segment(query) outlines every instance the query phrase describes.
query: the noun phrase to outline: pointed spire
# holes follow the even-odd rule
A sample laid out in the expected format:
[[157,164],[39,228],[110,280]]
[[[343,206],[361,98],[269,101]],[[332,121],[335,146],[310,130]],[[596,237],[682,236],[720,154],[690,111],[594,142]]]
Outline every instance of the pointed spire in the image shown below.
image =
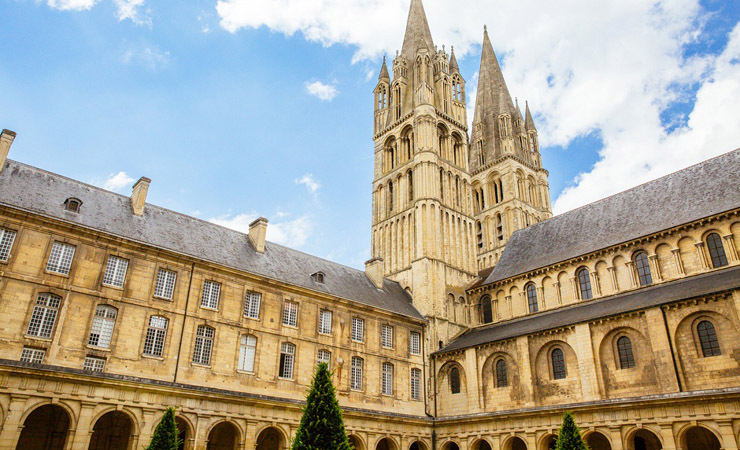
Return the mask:
[[451,54],[449,64],[450,73],[454,74],[455,73],[459,73],[459,68],[454,52],[454,47],[451,46]]
[[528,102],[525,102],[525,130],[530,131],[536,131],[536,130],[532,116],[530,110],[528,106]]
[[435,48],[423,6],[422,0],[411,0],[405,35],[401,53],[405,57],[412,61],[417,52],[420,48],[426,48],[431,55],[435,52]]
[[518,98],[515,98],[515,109],[514,113],[516,118],[520,120],[522,120],[523,119],[520,108],[518,104]]
[[378,80],[385,80],[390,81],[390,78],[386,63],[386,59],[385,54],[383,57],[383,61]]

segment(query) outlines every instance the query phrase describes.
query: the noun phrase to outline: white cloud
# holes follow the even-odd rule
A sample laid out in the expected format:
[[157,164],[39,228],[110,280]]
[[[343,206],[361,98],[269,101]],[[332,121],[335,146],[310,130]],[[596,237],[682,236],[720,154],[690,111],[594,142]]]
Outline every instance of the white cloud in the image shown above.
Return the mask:
[[156,46],[150,46],[140,49],[129,49],[125,51],[122,57],[122,61],[126,64],[135,64],[140,65],[152,71],[157,71],[166,67],[169,63],[170,55],[169,51],[163,51]]
[[78,11],[91,9],[99,0],[48,0],[47,5],[53,9],[64,10],[73,10]]
[[307,82],[305,83],[305,87],[308,94],[312,95],[318,98],[322,101],[331,101],[335,97],[338,92],[335,86],[329,84],[325,84],[319,81],[316,81],[311,83]]
[[[267,227],[267,240],[273,242],[293,248],[301,248],[306,242],[314,227],[314,223],[309,215],[304,215],[291,220],[287,220],[280,222],[270,222]],[[249,232],[249,224],[260,216],[255,213],[244,213],[236,215],[229,214],[209,219],[207,221],[245,233]]]
[[296,184],[301,184],[305,185],[312,194],[316,195],[321,186],[319,181],[315,179],[311,173],[307,173],[300,178],[294,180]]
[[103,184],[103,188],[114,191],[118,191],[131,185],[135,180],[131,177],[124,171],[121,171],[116,174],[110,174]]
[[152,23],[150,15],[150,11],[147,7],[145,10],[145,0],[114,0],[117,9],[116,14],[120,22],[127,19],[138,25],[147,25],[151,27]]

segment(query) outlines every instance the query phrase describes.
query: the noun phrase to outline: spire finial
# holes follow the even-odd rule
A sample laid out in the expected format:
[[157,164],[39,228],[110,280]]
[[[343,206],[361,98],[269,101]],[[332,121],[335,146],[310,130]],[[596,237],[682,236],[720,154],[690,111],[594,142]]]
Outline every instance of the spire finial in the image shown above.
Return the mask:
[[484,24],[484,33],[487,33],[487,25]]

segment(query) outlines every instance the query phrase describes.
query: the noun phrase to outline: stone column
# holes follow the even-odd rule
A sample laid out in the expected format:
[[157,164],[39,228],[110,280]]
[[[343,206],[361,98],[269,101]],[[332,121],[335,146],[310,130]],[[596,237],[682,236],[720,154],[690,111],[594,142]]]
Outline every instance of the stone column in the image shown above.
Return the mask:
[[674,437],[673,427],[672,423],[661,423],[660,426],[661,436],[663,439],[663,450],[676,450],[675,435]]
[[654,281],[658,281],[659,282],[663,280],[663,279],[659,262],[658,255],[654,254],[649,256],[648,257],[651,269],[651,273]]
[[580,300],[581,298],[580,290],[578,289],[577,288],[576,280],[575,276],[570,278],[571,287],[573,294],[573,298],[576,300]]
[[562,295],[560,287],[560,282],[556,282],[553,282],[553,288],[555,289],[557,297],[557,303],[558,305],[562,305]]
[[637,281],[637,276],[633,261],[629,259],[625,264],[627,268],[630,275],[630,279],[631,285],[632,288],[636,288],[638,284]]
[[154,429],[158,423],[161,418],[161,412],[155,409],[144,408],[142,412],[143,420],[140,429],[139,437],[139,441],[145,446],[149,444]]
[[522,397],[526,405],[534,405],[535,401],[535,386],[532,371],[532,363],[529,351],[528,336],[521,336],[516,338],[517,358],[518,359],[517,364],[520,369],[520,384],[522,387]]
[[738,261],[738,251],[735,245],[732,233],[727,235],[723,236],[725,243],[725,248],[727,249],[726,253],[730,262]]
[[670,336],[664,325],[663,313],[660,307],[653,307],[645,311],[645,319],[647,323],[655,325],[647,327],[647,336],[653,351],[653,360],[656,369],[661,375],[658,379],[662,392],[679,392],[679,383],[676,377],[676,372],[670,347]]
[[613,290],[615,293],[619,292],[619,287],[617,279],[616,274],[615,268],[612,266],[608,266],[607,269],[610,275],[611,280],[612,284]]
[[0,435],[0,448],[5,449],[14,449],[23,427],[22,418],[27,400],[29,399],[29,395],[14,395],[11,396],[10,403],[6,412],[6,417]]
[[601,296],[600,279],[595,269],[594,271],[590,272],[589,273],[591,277],[591,281],[594,294],[594,298],[595,297]]
[[81,402],[81,408],[77,425],[74,433],[70,439],[72,441],[71,450],[86,450],[89,439],[92,432],[93,425],[92,421],[93,419],[94,409],[97,403],[91,402]]
[[720,430],[721,438],[721,443],[723,450],[738,450],[738,445],[736,439],[734,430],[732,424],[732,420],[726,420],[717,421]]
[[611,439],[611,446],[612,450],[622,450],[626,447],[623,441],[621,428],[617,426],[615,427],[610,427],[609,432]]
[[680,249],[676,248],[672,249],[671,250],[671,251],[674,256],[674,258],[677,270],[680,276],[681,275],[685,275],[685,272],[682,260],[680,253]]
[[599,398],[601,389],[599,381],[596,375],[596,369],[590,327],[588,323],[575,324],[575,351],[578,356],[578,364],[580,375],[582,392],[585,400],[595,400]]
[[702,269],[704,270],[708,270],[709,268],[707,260],[706,253],[704,250],[704,242],[696,242],[695,245],[697,253],[698,258],[701,264]]

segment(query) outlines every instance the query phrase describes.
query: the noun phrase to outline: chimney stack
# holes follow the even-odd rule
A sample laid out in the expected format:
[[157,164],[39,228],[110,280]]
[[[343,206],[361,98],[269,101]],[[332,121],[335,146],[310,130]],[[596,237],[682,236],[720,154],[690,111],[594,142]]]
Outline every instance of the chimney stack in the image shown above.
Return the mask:
[[4,168],[7,157],[11,146],[17,134],[11,130],[3,129],[0,135],[0,172]]
[[260,217],[252,222],[249,226],[249,231],[248,236],[251,243],[255,250],[259,253],[264,253],[265,248],[266,232],[268,221],[265,217]]
[[131,197],[131,204],[134,214],[138,216],[142,216],[144,211],[145,204],[149,186],[151,182],[151,179],[145,177],[141,177],[134,185]]
[[379,289],[383,289],[383,259],[375,257],[365,262],[365,271],[366,275],[375,286]]

